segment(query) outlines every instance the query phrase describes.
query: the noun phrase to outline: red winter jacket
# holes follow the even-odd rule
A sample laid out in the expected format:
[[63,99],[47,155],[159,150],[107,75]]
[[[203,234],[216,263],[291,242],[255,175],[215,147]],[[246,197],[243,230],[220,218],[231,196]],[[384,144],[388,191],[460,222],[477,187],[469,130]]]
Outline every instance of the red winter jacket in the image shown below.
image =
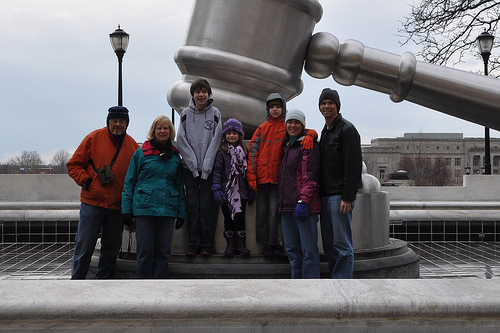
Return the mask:
[[111,182],[103,185],[100,181],[90,162],[92,160],[96,168],[103,168],[105,164],[109,166],[116,152],[117,144],[118,141],[111,135],[106,127],[92,132],[85,137],[67,164],[68,172],[69,176],[81,187],[88,178],[92,178],[92,183],[87,191],[82,187],[80,198],[81,202],[94,206],[104,207],[104,208],[120,210],[123,185],[128,166],[132,155],[139,147],[136,141],[127,134],[123,139],[123,143],[120,151],[111,169],[113,175],[115,179]]
[[247,178],[248,182],[254,181],[258,184],[269,183],[277,184],[280,164],[283,154],[283,145],[286,134],[286,127],[284,122],[281,117],[271,118],[257,128],[252,137],[250,145],[247,172]]
[[[281,117],[271,118],[259,126],[254,133],[250,144],[247,171],[247,179],[248,183],[255,182],[258,184],[270,183],[277,184],[280,165],[283,155],[283,148],[286,135],[286,125]],[[315,140],[319,137],[317,133],[314,129],[307,129],[305,134]]]

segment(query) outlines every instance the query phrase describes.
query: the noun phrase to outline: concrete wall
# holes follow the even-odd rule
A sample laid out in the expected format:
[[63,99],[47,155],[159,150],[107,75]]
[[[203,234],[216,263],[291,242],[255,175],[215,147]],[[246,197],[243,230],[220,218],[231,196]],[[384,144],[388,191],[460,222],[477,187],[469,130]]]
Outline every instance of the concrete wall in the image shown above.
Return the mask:
[[68,175],[60,174],[37,175],[31,174],[0,174],[0,202],[35,201],[79,201],[80,188]]
[[[500,175],[469,175],[464,177],[464,186],[426,187],[400,186],[382,187],[383,191],[389,192],[391,201],[396,201],[400,200],[407,201],[500,201]],[[17,175],[0,174],[0,202],[37,201],[79,201],[80,187],[67,175]]]
[[383,190],[389,192],[391,201],[403,200],[406,201],[500,201],[500,175],[467,175],[463,177],[463,186],[422,187],[408,186],[393,186],[383,187]]
[[498,332],[500,325],[500,286],[496,281],[476,279],[448,280],[321,280],[132,280],[108,281],[0,281],[0,331],[11,332],[32,332],[46,330],[52,332],[218,332],[342,332],[347,333],[362,332],[381,333],[420,332],[458,333],[465,332]]

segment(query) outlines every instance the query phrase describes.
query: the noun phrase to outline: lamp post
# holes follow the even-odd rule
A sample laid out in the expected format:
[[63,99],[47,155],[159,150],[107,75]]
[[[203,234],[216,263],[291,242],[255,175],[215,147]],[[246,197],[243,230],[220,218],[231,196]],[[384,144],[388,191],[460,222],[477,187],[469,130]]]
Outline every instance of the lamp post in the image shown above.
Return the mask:
[[[484,62],[484,74],[488,77],[488,62],[491,52],[493,45],[494,40],[494,36],[490,34],[485,30],[476,39],[476,43]],[[484,170],[484,174],[491,175],[490,149],[490,135],[489,127],[485,127],[485,147]]]
[[115,53],[116,53],[118,60],[119,67],[118,84],[118,106],[123,106],[122,93],[122,60],[127,48],[129,40],[129,34],[128,34],[120,28],[119,24],[118,27],[114,32],[110,34],[110,40]]

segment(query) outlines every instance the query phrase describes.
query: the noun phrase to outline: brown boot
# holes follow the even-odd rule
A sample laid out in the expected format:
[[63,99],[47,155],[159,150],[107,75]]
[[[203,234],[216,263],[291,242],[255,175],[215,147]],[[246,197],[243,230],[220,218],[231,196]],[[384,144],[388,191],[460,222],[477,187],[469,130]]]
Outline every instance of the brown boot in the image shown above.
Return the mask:
[[246,233],[245,229],[240,231],[236,231],[236,254],[238,254],[242,256],[248,256],[250,255],[250,251],[246,248]]

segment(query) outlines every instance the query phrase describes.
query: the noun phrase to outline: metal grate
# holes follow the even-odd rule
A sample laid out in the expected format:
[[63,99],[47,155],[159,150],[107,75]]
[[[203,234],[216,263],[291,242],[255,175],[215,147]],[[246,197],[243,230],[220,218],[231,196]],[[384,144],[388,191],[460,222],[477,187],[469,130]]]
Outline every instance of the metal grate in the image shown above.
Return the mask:
[[50,280],[63,279],[70,279],[71,273],[73,250],[73,244],[67,243],[61,243],[47,244],[43,243],[35,244],[16,244],[0,244],[0,280],[14,279],[15,280],[39,280],[46,279]]
[[[500,278],[500,246],[495,243],[477,242],[412,242],[408,244],[420,257],[420,278],[425,279],[478,278],[487,279]],[[29,280],[27,279],[42,280],[70,279],[73,253],[73,243],[65,243],[45,244],[0,244],[0,280]]]
[[477,242],[417,242],[408,244],[420,257],[420,278],[426,279],[465,278],[469,277],[491,279],[500,277],[500,246],[495,243]]

